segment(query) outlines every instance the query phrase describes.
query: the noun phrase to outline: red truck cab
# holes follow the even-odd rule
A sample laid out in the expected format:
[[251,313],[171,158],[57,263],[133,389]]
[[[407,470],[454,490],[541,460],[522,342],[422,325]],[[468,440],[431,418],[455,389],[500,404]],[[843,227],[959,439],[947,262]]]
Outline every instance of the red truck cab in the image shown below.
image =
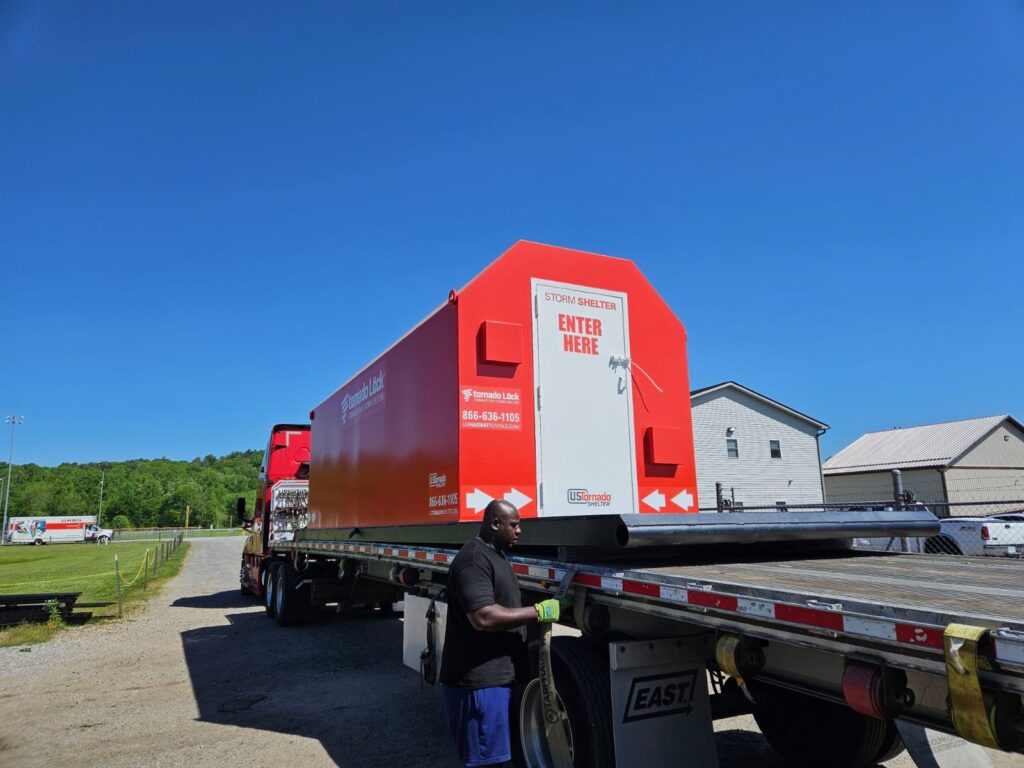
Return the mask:
[[244,548],[240,575],[242,591],[262,596],[264,588],[263,577],[266,563],[270,556],[269,547],[271,499],[274,485],[283,480],[304,480],[308,478],[310,455],[310,424],[279,424],[272,427],[260,472],[258,489],[253,517],[245,522],[249,535]]

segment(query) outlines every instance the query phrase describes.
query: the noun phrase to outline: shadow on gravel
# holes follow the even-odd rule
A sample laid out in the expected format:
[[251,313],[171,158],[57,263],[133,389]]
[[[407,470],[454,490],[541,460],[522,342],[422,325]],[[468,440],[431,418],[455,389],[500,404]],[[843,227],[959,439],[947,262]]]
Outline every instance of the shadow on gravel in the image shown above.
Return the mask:
[[206,608],[213,609],[242,608],[252,605],[252,599],[242,596],[239,590],[227,590],[221,592],[205,595],[185,597],[177,599],[172,603],[172,607]]
[[[201,721],[281,733],[319,740],[334,764],[350,768],[378,766],[416,766],[420,768],[454,768],[458,764],[442,714],[439,691],[429,686],[421,688],[417,674],[401,665],[402,626],[398,617],[369,612],[346,617],[325,616],[296,627],[282,628],[258,610],[226,614],[229,624],[199,628],[182,633],[183,648]],[[255,605],[233,591],[175,601],[174,605],[197,607],[237,607]],[[280,755],[260,754],[270,764],[288,759],[287,741],[282,741]]]

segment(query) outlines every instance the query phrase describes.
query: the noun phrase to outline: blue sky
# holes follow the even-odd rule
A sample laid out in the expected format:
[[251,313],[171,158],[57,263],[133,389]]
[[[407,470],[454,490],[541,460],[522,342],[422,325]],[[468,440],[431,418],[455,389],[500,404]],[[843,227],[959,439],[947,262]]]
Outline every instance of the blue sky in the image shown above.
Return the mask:
[[1023,287],[1024,268],[1024,6],[1010,0],[976,3],[323,3],[53,3],[0,2],[0,411],[27,417],[18,434],[16,463],[194,456],[262,446],[270,423],[303,419],[310,408],[519,238],[635,259],[687,326],[693,387],[734,379],[832,425],[821,450],[829,456],[865,431],[1007,412],[1024,418]]

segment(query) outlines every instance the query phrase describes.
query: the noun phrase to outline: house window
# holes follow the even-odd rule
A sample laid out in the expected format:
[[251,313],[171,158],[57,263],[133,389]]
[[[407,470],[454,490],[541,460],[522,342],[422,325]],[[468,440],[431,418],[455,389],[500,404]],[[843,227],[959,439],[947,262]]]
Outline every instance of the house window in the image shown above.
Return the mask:
[[770,457],[773,459],[782,459],[781,444],[779,440],[770,440]]
[[727,454],[729,458],[739,458],[738,440],[734,438],[727,438]]
[[732,503],[732,508],[737,511],[742,511],[745,504],[741,501],[736,501]]
[[788,511],[786,501],[776,501],[775,504],[777,511],[784,512]]

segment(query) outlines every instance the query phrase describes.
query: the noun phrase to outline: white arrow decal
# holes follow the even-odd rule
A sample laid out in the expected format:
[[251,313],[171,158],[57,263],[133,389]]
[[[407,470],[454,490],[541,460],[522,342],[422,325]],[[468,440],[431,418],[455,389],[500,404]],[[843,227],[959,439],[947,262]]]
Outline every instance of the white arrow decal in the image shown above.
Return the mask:
[[660,512],[666,503],[666,496],[657,489],[642,500],[646,504],[651,507]]
[[477,513],[481,512],[494,499],[479,489],[474,488],[474,491],[466,494],[466,505],[471,508]]
[[524,506],[532,501],[532,499],[513,487],[510,491],[504,494],[503,499],[513,504],[518,509],[520,509]]
[[681,508],[685,511],[690,511],[694,501],[693,496],[685,489],[673,498],[672,497],[672,502]]

